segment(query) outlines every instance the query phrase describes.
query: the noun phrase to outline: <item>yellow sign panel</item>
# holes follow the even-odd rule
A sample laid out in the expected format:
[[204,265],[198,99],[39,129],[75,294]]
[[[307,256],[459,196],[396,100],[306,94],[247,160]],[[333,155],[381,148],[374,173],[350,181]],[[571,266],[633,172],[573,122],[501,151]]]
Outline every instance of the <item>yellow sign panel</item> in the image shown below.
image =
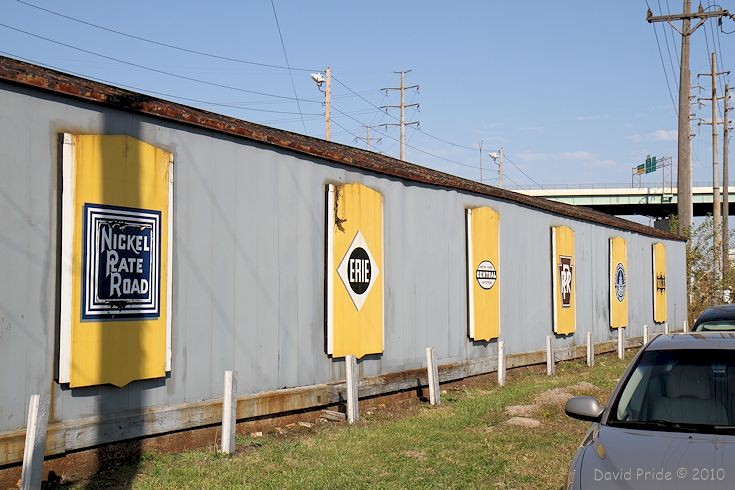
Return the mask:
[[500,282],[497,273],[499,266],[499,214],[495,211],[488,207],[466,209],[467,219],[468,289],[469,299],[469,337],[474,340],[481,340],[488,341],[500,336],[500,300],[499,296]]
[[667,319],[667,305],[666,282],[666,253],[664,243],[656,243],[652,245],[653,255],[653,314],[654,322],[659,323],[664,323]]
[[576,302],[574,236],[574,232],[571,228],[564,226],[554,226],[552,230],[552,248],[553,322],[554,332],[561,335],[573,334],[576,329]]
[[68,135],[64,137],[63,154],[62,238],[62,297],[59,381],[76,387],[105,384],[123,386],[134,380],[163,377],[170,368],[170,321],[172,194],[172,154],[128,136]]
[[628,276],[627,245],[625,239],[621,237],[613,237],[610,241],[610,326],[613,328],[625,327],[628,323],[628,286],[627,282]]
[[383,199],[380,193],[361,184],[354,183],[335,186],[330,185],[328,191],[327,244],[327,353],[336,358],[351,355],[361,358],[365,355],[383,352],[384,305],[383,230]]

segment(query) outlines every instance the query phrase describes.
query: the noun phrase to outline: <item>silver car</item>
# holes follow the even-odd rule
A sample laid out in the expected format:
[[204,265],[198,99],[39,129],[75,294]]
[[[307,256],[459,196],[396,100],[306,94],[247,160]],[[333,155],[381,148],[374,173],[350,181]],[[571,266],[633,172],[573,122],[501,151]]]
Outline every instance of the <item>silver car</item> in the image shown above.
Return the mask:
[[574,397],[567,402],[565,410],[570,417],[594,422],[573,459],[568,476],[568,488],[581,489],[620,488],[693,489],[697,488],[718,489],[735,488],[735,333],[717,333],[688,333],[658,336],[641,349],[629,366],[605,407],[601,406],[594,398],[586,396]]

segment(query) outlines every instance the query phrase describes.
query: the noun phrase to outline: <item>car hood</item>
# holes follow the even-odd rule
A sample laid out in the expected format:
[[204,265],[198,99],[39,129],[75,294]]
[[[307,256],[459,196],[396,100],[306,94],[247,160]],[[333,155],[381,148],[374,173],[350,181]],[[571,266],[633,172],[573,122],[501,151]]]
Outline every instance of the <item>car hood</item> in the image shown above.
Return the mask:
[[597,425],[592,432],[592,436],[586,440],[578,477],[581,488],[648,488],[652,489],[733,488],[735,484],[735,436],[731,435],[672,432],[641,430]]

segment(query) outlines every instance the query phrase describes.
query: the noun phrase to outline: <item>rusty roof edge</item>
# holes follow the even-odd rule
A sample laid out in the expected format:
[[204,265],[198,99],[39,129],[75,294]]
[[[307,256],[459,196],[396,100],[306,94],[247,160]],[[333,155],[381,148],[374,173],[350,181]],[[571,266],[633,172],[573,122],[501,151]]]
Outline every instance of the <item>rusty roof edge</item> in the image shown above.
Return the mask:
[[10,83],[162,119],[239,137],[361,169],[426,184],[457,189],[522,205],[569,218],[590,222],[662,239],[685,241],[684,237],[593,210],[570,205],[502,189],[357,148],[254,123],[142,94],[6,57],[0,55],[0,79]]

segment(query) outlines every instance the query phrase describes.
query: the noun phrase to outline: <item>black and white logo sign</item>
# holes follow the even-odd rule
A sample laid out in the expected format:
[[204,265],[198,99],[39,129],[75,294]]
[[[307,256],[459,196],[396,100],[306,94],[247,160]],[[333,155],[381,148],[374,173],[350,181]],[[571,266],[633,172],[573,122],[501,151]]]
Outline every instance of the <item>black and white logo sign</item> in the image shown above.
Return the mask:
[[361,309],[380,272],[373,256],[362,234],[359,230],[355,236],[342,261],[338,267],[337,271],[349,295],[358,311]]
[[571,306],[572,294],[572,273],[573,275],[572,257],[568,256],[559,256],[560,263],[558,264],[559,274],[559,286],[562,302],[562,307],[567,308]]
[[665,294],[666,290],[666,279],[664,274],[658,274],[656,277],[656,292],[659,294]]
[[481,262],[476,269],[476,278],[481,288],[486,290],[490,290],[494,285],[496,281],[497,277],[497,272],[492,262],[486,260]]
[[91,204],[84,204],[83,219],[83,241],[82,320],[98,320],[156,318],[160,315],[159,295],[160,277],[160,227],[161,215],[159,211]]
[[622,263],[617,263],[615,271],[615,290],[616,298],[619,302],[623,302],[625,298],[626,284],[626,278],[625,269]]

